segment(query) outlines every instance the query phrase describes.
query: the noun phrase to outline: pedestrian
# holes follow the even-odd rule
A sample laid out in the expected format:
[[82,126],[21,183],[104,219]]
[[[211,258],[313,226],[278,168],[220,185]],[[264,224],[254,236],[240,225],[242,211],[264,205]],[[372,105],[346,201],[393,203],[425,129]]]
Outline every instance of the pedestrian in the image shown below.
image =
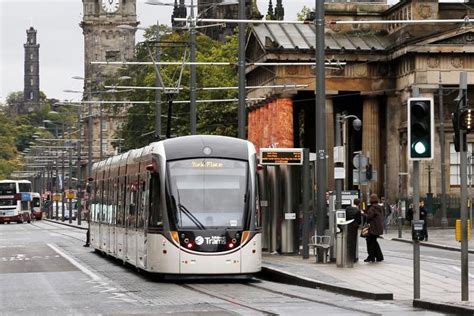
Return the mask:
[[413,205],[414,204],[410,203],[408,209],[406,213],[406,219],[411,226],[411,222],[413,219]]
[[347,238],[348,236],[347,244],[349,259],[355,262],[359,261],[358,260],[357,253],[358,229],[361,222],[361,212],[359,207],[360,205],[360,201],[357,197],[353,202],[354,206],[349,206],[345,209],[346,211],[346,220],[348,221],[352,219],[355,221],[347,225]]
[[386,200],[385,197],[382,196],[380,200],[380,201],[379,205],[382,206],[383,210],[384,220],[384,233],[386,234],[387,232],[389,220],[389,218],[392,212],[390,205]]
[[424,200],[420,200],[419,208],[420,214],[420,220],[422,220],[424,221],[423,226],[423,230],[422,230],[424,238],[424,241],[428,241],[427,221],[427,209],[426,209],[424,204]]
[[378,204],[379,202],[378,196],[375,194],[371,194],[369,199],[370,204],[367,211],[364,215],[367,219],[367,223],[370,225],[369,230],[369,234],[366,238],[367,246],[368,257],[363,262],[380,262],[384,260],[383,254],[377,240],[383,233],[383,226],[384,222],[383,213],[383,208]]

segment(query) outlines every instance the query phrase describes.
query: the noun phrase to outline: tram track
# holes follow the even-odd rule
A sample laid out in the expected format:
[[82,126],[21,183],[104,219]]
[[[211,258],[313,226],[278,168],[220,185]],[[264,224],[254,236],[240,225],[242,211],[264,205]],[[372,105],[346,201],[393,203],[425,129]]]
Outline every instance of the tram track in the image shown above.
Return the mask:
[[[219,286],[213,283],[206,284],[200,283],[202,284],[177,284],[187,289],[216,298],[235,305],[259,312],[265,315],[279,315],[279,313],[263,309],[253,306],[247,302],[243,301],[246,298],[242,298],[220,294],[219,288],[215,289],[211,289],[208,287]],[[319,304],[335,308],[345,310],[343,311],[362,313],[368,315],[380,315],[380,314],[369,312],[365,309],[361,308],[347,307],[332,303],[322,299],[318,300],[295,294],[291,294],[286,292],[267,288],[266,287],[250,283],[241,283],[233,285],[234,289],[237,287],[249,287],[255,290],[262,291],[284,297],[290,300],[298,300],[311,303]],[[243,290],[237,290],[235,292],[247,293],[249,291]],[[265,281],[257,279],[258,281],[265,282]]]
[[41,221],[41,224],[48,225],[55,228],[56,229],[49,229],[36,224],[36,222],[31,222],[30,225],[42,230],[46,230],[49,232],[53,232],[56,234],[62,235],[70,238],[78,240],[82,242],[84,242],[84,238],[80,238],[72,236],[72,235],[61,232],[59,231],[64,231],[65,229],[59,226],[57,226],[58,224],[51,223],[46,221]]

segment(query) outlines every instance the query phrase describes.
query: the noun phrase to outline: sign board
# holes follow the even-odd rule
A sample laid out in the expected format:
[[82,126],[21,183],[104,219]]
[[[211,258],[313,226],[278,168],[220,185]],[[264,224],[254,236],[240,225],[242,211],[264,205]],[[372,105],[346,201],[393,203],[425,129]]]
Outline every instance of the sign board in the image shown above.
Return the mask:
[[75,193],[72,191],[68,191],[66,196],[68,200],[69,199],[74,199],[75,197]]
[[366,156],[362,154],[356,154],[353,158],[353,164],[354,168],[359,169],[365,169],[368,163],[368,160]]
[[303,161],[303,148],[260,148],[260,163],[263,165],[302,165]]
[[268,207],[268,201],[266,200],[260,200],[260,206],[263,207]]
[[345,168],[341,167],[335,167],[334,170],[334,179],[343,179],[344,181],[345,177]]
[[32,197],[31,193],[25,192],[21,192],[21,201],[32,201]]
[[53,197],[53,201],[60,201],[61,199],[61,195],[59,194],[54,194]]
[[296,218],[296,213],[285,213],[285,220],[295,220]]
[[[361,185],[359,184],[365,185],[369,183],[371,181],[377,181],[377,172],[374,170],[372,173],[372,178],[371,180],[367,180],[366,175],[366,171],[364,170],[360,170],[360,174],[358,169],[354,169],[353,172],[353,185]],[[362,182],[359,182],[359,181],[359,174],[361,179],[360,180]]]

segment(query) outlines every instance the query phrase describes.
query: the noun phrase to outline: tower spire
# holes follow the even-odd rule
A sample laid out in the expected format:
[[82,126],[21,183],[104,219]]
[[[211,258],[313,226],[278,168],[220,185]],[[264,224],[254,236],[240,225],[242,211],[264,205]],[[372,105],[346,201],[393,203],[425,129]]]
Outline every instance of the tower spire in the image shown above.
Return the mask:
[[277,0],[277,3],[275,9],[275,19],[278,20],[284,20],[284,9],[282,4],[282,0]]
[[275,18],[273,7],[272,0],[269,0],[268,10],[267,12],[266,19],[269,20],[274,20]]

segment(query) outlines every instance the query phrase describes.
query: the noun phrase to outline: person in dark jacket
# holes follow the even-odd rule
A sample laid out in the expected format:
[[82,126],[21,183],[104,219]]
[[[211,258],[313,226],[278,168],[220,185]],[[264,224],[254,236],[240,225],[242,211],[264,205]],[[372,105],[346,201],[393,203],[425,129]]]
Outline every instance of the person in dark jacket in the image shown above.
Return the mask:
[[370,204],[367,211],[364,215],[367,219],[367,223],[370,224],[369,232],[369,236],[366,238],[367,244],[368,257],[363,262],[379,262],[384,260],[383,254],[377,240],[383,234],[384,224],[384,212],[382,207],[378,204],[379,200],[377,194],[371,194],[370,199]]
[[419,218],[424,221],[423,227],[423,231],[424,241],[428,241],[427,221],[427,216],[428,212],[424,204],[424,200],[420,200],[419,206],[419,210],[420,214]]
[[346,211],[346,220],[354,220],[352,223],[348,224],[347,230],[347,238],[348,236],[347,244],[349,259],[357,263],[358,259],[356,255],[357,253],[358,228],[361,222],[361,212],[359,208],[360,200],[356,198],[353,202],[354,206],[349,206],[345,209]]

